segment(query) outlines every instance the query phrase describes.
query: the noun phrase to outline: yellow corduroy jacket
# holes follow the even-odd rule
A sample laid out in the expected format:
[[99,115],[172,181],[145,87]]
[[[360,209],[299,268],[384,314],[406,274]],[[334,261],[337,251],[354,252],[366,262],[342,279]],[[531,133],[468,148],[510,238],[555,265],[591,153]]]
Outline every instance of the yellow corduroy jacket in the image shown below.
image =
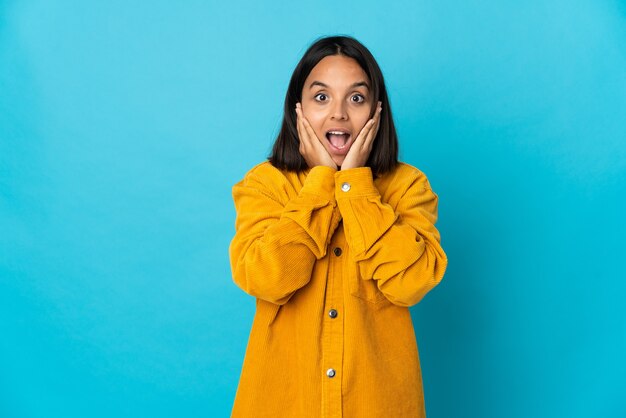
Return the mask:
[[402,162],[391,172],[374,180],[370,167],[362,167],[338,171],[325,166],[318,166],[301,173],[281,171],[266,161],[254,167],[232,189],[237,214],[235,235],[229,249],[234,282],[243,290],[256,298],[256,309],[231,416],[237,418],[379,417],[392,418],[425,417],[421,371],[413,325],[408,307],[418,303],[426,293],[441,281],[447,266],[447,258],[440,244],[440,234],[435,227],[438,199],[423,172]]

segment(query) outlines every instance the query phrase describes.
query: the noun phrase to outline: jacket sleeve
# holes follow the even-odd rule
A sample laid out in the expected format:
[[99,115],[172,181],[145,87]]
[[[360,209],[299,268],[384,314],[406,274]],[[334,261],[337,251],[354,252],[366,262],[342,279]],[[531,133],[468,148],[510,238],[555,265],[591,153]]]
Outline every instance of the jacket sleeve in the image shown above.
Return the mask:
[[441,281],[447,266],[447,257],[440,244],[440,234],[434,225],[437,219],[438,196],[433,192],[426,177],[421,171],[414,169],[410,174],[394,179],[393,190],[387,202],[383,201],[380,194],[373,181],[372,173],[370,167],[361,167],[338,172],[335,176],[336,197],[339,209],[342,215],[347,239],[358,268],[360,279],[367,280],[376,280],[378,289],[393,303],[400,306],[411,306],[419,302],[423,296]]
[[281,172],[272,167],[249,172],[244,179],[233,187],[233,195],[237,216],[235,225],[236,231],[229,248],[229,253],[234,282],[249,295],[280,305],[285,304],[295,292],[309,282],[315,261],[325,256],[328,243],[339,222],[339,213],[334,195],[334,169],[322,165],[311,169],[297,196]]

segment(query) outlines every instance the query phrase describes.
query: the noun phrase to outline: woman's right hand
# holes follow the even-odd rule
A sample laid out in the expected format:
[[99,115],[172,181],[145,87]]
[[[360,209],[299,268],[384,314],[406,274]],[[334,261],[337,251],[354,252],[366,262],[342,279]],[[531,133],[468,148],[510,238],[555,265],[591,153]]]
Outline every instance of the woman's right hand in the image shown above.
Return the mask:
[[304,158],[310,168],[320,165],[324,165],[332,168],[337,169],[337,166],[328,152],[324,147],[306,118],[302,112],[301,103],[296,103],[297,126],[298,134],[300,142],[299,151]]

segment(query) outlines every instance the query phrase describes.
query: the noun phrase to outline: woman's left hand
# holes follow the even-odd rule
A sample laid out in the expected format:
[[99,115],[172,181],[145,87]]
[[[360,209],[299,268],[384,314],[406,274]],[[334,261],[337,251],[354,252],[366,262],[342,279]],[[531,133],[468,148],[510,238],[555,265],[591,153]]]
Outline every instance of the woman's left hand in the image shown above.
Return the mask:
[[372,148],[374,139],[378,131],[380,120],[380,116],[382,109],[382,105],[379,100],[377,109],[374,115],[363,127],[347,154],[341,166],[341,170],[365,166]]

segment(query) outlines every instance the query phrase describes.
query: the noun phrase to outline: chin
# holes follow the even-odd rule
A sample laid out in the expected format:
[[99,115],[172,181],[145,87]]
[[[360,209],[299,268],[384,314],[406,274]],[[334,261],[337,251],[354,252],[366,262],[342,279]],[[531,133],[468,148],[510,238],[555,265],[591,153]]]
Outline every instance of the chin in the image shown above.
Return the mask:
[[338,167],[339,168],[341,166],[345,159],[345,157],[340,157],[342,158],[332,158],[335,163]]

